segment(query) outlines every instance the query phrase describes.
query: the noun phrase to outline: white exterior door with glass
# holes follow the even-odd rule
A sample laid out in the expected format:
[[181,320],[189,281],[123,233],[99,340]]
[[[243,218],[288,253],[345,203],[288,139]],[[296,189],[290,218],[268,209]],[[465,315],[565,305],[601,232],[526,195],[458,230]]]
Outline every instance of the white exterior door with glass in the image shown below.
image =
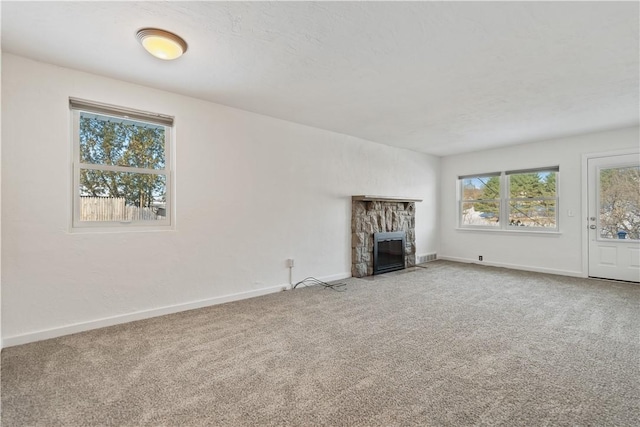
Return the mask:
[[589,158],[587,162],[588,192],[588,274],[591,277],[640,282],[640,154],[626,154],[604,157]]

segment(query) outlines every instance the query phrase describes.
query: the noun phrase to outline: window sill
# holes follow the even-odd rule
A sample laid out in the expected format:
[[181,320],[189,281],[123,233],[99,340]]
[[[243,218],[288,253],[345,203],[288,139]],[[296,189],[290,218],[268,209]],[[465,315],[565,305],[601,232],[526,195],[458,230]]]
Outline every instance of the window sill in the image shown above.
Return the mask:
[[457,231],[470,232],[492,233],[512,235],[537,235],[556,236],[560,236],[562,233],[558,231],[532,230],[522,230],[500,229],[481,228],[463,227],[456,227],[455,230]]
[[168,232],[175,231],[175,227],[169,225],[167,226],[160,226],[156,225],[154,226],[123,226],[87,227],[73,227],[69,229],[70,234],[102,234],[125,233],[156,232]]

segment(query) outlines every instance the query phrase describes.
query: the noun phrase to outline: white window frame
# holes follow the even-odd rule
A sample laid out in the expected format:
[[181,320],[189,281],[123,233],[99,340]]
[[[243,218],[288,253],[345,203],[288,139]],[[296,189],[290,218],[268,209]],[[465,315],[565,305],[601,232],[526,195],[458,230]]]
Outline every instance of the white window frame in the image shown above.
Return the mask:
[[[482,225],[463,225],[463,213],[464,212],[463,205],[466,203],[497,202],[499,207],[498,212],[499,218],[502,218],[503,207],[504,203],[503,198],[503,181],[501,172],[494,172],[490,173],[483,173],[461,176],[458,179],[458,190],[459,194],[458,201],[458,223],[460,228],[496,230],[501,229],[502,223],[498,226]],[[463,199],[464,192],[463,183],[464,179],[475,178],[489,178],[496,177],[500,177],[499,186],[500,184],[500,191],[497,198],[491,199],[475,199],[467,200]]]
[[[556,167],[550,167],[530,169],[507,171],[503,173],[506,186],[505,187],[505,218],[510,218],[510,208],[511,202],[515,202],[522,201],[526,202],[537,201],[555,201],[555,227],[544,227],[540,226],[536,227],[532,226],[524,227],[508,224],[506,224],[506,228],[510,230],[527,231],[546,231],[555,232],[559,231],[559,198],[558,194],[559,184],[559,167],[555,166]],[[555,172],[556,176],[555,191],[555,197],[542,197],[520,198],[510,198],[511,192],[510,186],[511,184],[510,176],[514,175],[532,173],[536,173],[539,172]]]
[[[560,173],[558,166],[536,168],[517,170],[504,171],[497,173],[481,173],[458,176],[458,229],[490,231],[509,231],[527,233],[558,233],[560,229],[559,203]],[[555,201],[555,227],[539,227],[529,226],[525,227],[509,224],[510,204],[516,201],[541,201],[548,200]],[[518,174],[531,173],[536,172],[556,172],[556,192],[554,197],[510,198],[510,181],[509,176]],[[499,226],[483,225],[467,225],[463,224],[463,204],[471,202],[491,202],[498,201],[499,205]],[[464,179],[490,177],[493,176],[500,176],[500,199],[472,200],[463,200],[464,191],[463,184]]]
[[[169,230],[173,229],[175,211],[172,203],[174,194],[172,166],[171,145],[173,133],[173,117],[84,100],[70,97],[69,102],[72,124],[73,161],[71,227],[71,232],[120,231],[148,231]],[[151,221],[140,220],[134,221],[80,221],[80,173],[81,169],[160,175],[165,175],[165,198],[166,202],[164,219]],[[152,169],[83,163],[80,162],[80,116],[81,112],[93,113],[125,120],[164,126],[165,136],[164,146],[165,164],[165,169]]]

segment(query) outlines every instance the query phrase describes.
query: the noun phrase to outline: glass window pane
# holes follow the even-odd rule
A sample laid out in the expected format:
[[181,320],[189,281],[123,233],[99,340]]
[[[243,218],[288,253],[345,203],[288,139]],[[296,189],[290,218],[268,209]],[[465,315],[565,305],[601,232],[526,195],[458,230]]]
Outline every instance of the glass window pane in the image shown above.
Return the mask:
[[543,171],[530,173],[514,174],[509,175],[509,182],[510,198],[540,198],[545,197],[556,198],[556,171],[547,172]]
[[491,177],[478,177],[466,178],[462,180],[462,194],[463,200],[500,199],[500,177],[496,176]]
[[494,226],[496,227],[500,225],[499,221],[500,203],[498,202],[466,202],[462,204],[462,225],[487,226]]
[[110,165],[151,169],[165,169],[165,130],[163,126],[117,118],[91,113],[81,112],[79,120],[79,142],[80,162],[88,164]]
[[608,239],[632,239],[636,240],[640,238],[640,166],[633,167],[612,168],[600,170],[600,192],[599,196],[600,204],[599,224],[600,228],[600,237]]
[[166,176],[161,174],[148,174],[80,169],[80,186],[79,190],[80,200],[80,221],[150,221],[165,220],[167,211],[166,200]]
[[511,201],[509,205],[509,226],[556,228],[556,202],[549,200],[529,200],[525,201]]

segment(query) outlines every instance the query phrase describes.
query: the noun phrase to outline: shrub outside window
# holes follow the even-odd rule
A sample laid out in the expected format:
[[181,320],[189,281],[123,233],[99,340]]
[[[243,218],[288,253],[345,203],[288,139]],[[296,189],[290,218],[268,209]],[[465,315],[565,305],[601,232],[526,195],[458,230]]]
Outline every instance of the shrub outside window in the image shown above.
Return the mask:
[[465,228],[516,230],[521,231],[558,231],[558,197],[557,184],[559,171],[559,167],[545,167],[545,168],[499,172],[495,173],[464,176],[459,176],[460,188],[460,227]]
[[112,227],[129,228],[138,226],[166,228],[171,225],[171,178],[169,150],[172,121],[170,117],[137,111],[74,99],[70,99],[73,122],[74,167],[73,172],[73,228],[98,227]]

